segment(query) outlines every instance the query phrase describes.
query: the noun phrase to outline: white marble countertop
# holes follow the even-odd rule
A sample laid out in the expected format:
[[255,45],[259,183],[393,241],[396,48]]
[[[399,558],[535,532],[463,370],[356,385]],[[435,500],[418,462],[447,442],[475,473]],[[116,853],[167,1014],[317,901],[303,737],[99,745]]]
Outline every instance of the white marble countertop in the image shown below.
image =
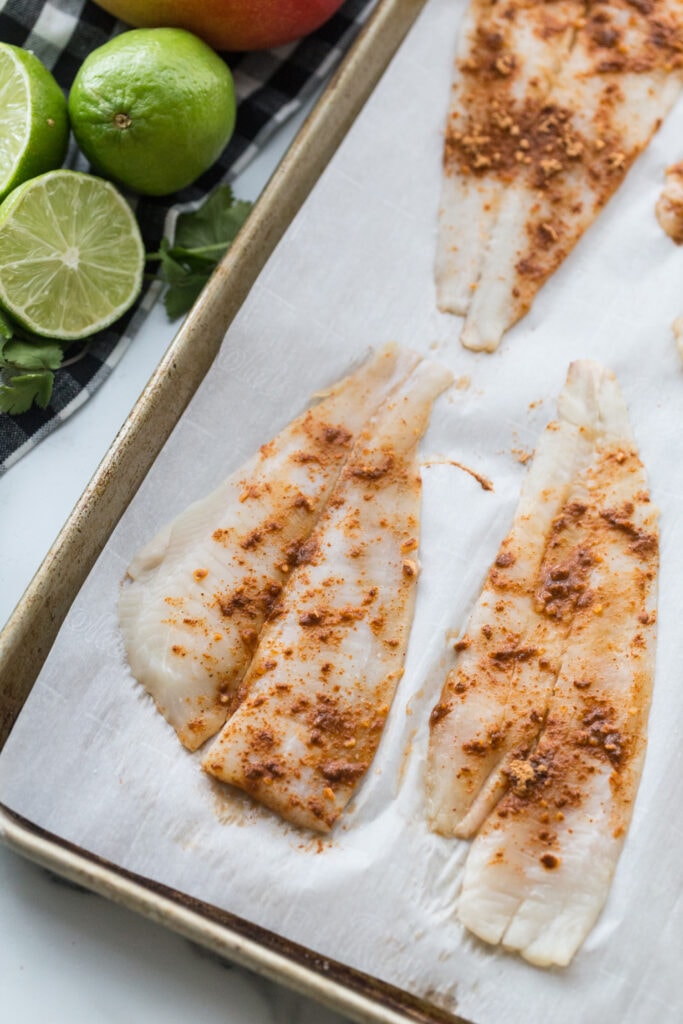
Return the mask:
[[[105,1024],[123,1022],[219,1024],[339,1024],[343,1018],[276,985],[220,961],[163,928],[101,898],[73,888],[0,846],[0,987],[4,1019],[29,1024]],[[13,467],[0,479],[0,626],[6,622],[180,325],[168,323],[162,306],[158,303],[111,377],[77,413]],[[256,199],[308,111],[308,107],[281,131],[234,185],[240,198]]]

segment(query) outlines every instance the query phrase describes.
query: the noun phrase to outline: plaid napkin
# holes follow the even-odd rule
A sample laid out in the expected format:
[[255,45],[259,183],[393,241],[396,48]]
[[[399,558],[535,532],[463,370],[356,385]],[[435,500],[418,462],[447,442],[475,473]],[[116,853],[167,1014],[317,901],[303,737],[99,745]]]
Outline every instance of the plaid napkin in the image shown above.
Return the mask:
[[[217,163],[191,186],[167,198],[131,198],[148,251],[156,250],[171,206],[199,200],[221,182],[228,182],[241,172],[271,136],[312,95],[339,62],[373,7],[376,0],[348,0],[321,29],[298,43],[270,51],[223,55],[233,72],[238,100],[236,132]],[[34,409],[17,416],[0,415],[0,475],[78,409],[109,376],[145,319],[159,292],[158,285],[153,285],[118,323],[94,336],[81,354],[78,342],[73,345],[74,361],[57,372],[51,402],[46,410]],[[0,40],[30,49],[51,69],[61,87],[67,92],[84,57],[127,27],[87,0],[0,0]],[[87,170],[88,166],[72,141],[66,164],[74,169]]]

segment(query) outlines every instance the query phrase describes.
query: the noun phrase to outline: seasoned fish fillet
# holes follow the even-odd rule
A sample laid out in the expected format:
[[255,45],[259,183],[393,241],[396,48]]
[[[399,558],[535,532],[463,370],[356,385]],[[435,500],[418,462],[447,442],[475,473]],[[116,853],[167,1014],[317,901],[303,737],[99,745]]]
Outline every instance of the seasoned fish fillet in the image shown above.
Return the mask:
[[[504,5],[486,0],[472,0],[460,29],[446,136],[435,272],[438,306],[442,311],[466,315],[484,265],[508,185],[504,176],[485,172],[491,161],[479,151],[485,124],[493,117],[505,131],[512,126],[507,109],[512,101],[519,104],[532,97],[539,106],[543,103],[563,62],[569,55],[576,20],[583,12],[584,0],[557,0],[552,5],[531,0],[509,0]],[[472,168],[462,154],[472,152]],[[521,61],[515,54],[525,55]]]
[[[515,26],[507,31],[487,33],[485,15],[477,16],[478,34],[466,29],[473,41],[467,60],[458,65],[462,83],[455,93],[446,133],[439,250],[466,251],[467,259],[453,257],[444,274],[443,258],[437,255],[440,307],[467,314],[461,341],[471,349],[495,350],[505,330],[528,311],[539,288],[558,267],[622,181],[632,163],[648,143],[679,94],[683,80],[683,1],[675,0],[592,0],[572,9],[562,3],[531,2],[522,6],[506,0],[496,7],[498,20]],[[473,242],[472,205],[461,201],[463,193],[497,197],[480,222],[486,226]],[[559,31],[553,34],[542,22],[559,11]],[[452,304],[443,296],[468,294],[472,301]],[[543,77],[535,73],[539,56],[552,71]],[[522,31],[526,27],[536,46],[529,47]],[[561,58],[552,64],[552,51]]]
[[[615,403],[617,385],[612,376],[581,363],[573,363],[558,403],[559,420],[547,426],[523,485],[513,524],[490,570],[463,637],[456,644],[457,662],[448,676],[439,702],[432,712],[427,777],[428,814],[432,828],[445,835],[470,836],[479,827],[507,783],[503,771],[509,752],[536,733],[557,671],[558,645],[566,628],[567,609],[556,608],[551,618],[538,601],[539,581],[565,560],[549,537],[563,538],[563,531],[553,526],[571,504],[572,485],[577,475],[592,462],[598,444],[612,437],[606,413]],[[620,429],[629,428],[626,420],[620,422]]]
[[419,439],[426,428],[433,402],[451,381],[451,375],[437,364],[423,361],[369,421],[343,470],[319,524],[304,547],[276,609],[265,628],[252,663],[242,685],[243,701],[204,756],[203,769],[221,780],[239,786],[291,822],[322,832],[330,831],[372,762],[404,663],[411,622],[418,571],[417,556],[421,489],[417,453]]
[[[645,473],[636,449],[623,401],[613,376],[590,362],[573,363],[560,404],[560,423],[554,437],[566,430],[567,402],[584,422],[579,428],[590,450],[574,451],[571,480],[564,484],[557,515],[549,519],[537,457],[549,469],[548,432],[539,447],[510,536],[504,541],[465,636],[465,647],[447,681],[432,719],[428,774],[429,810],[432,827],[447,833],[475,837],[466,864],[458,911],[461,922],[483,939],[518,951],[535,965],[568,964],[602,910],[629,823],[641,773],[654,666],[658,547],[657,510],[650,504]],[[515,567],[520,553],[520,520],[524,521],[533,554],[526,550],[527,571],[521,578]],[[476,632],[486,605],[496,613]],[[550,471],[547,477],[551,495],[558,489]],[[538,520],[528,498],[538,496]]]
[[206,498],[195,503],[159,533],[132,561],[119,599],[119,618],[131,671],[148,691],[187,749],[194,750],[220,729],[230,712],[234,693],[254,653],[260,632],[305,541],[315,525],[359,433],[369,416],[415,367],[420,357],[392,346],[380,351],[355,373],[333,387],[324,399],[297,418]]

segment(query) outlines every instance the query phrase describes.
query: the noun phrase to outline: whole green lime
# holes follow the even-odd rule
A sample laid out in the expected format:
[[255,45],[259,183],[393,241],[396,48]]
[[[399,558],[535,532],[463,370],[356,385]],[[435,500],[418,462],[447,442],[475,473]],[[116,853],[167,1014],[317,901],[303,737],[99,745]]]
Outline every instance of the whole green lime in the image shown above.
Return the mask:
[[33,53],[7,43],[0,43],[0,200],[21,183],[37,175],[60,166],[66,154],[69,131],[66,100],[59,86],[50,72]]
[[190,184],[214,163],[233,134],[236,111],[234,86],[229,67],[208,45],[186,30],[167,28],[128,30],[90,54],[79,69],[70,92],[68,108],[75,140],[96,171],[142,194],[164,196]]

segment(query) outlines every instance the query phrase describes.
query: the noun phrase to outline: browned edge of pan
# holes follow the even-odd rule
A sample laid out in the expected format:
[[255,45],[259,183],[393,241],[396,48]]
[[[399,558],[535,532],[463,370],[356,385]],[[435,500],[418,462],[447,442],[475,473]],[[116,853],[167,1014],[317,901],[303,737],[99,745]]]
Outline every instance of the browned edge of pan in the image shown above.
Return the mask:
[[468,1024],[464,1019],[393,986],[327,958],[234,915],[156,882],[125,870],[37,827],[0,804],[0,834],[7,846],[41,866],[85,888],[144,915],[219,956],[271,979],[350,1017],[361,1024]]

